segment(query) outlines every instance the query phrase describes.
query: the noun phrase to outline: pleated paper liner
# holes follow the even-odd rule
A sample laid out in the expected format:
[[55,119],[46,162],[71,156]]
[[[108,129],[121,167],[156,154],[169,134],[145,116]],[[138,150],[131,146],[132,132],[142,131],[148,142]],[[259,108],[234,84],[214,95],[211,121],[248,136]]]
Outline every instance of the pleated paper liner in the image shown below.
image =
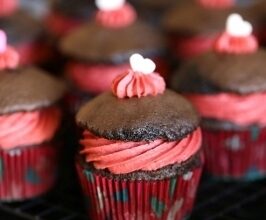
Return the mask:
[[213,176],[227,180],[241,179],[244,180],[255,180],[266,176],[266,128],[259,128],[254,126],[248,129],[240,131],[227,131],[211,130],[203,129],[203,146],[205,154],[205,163],[206,171]]
[[54,143],[46,143],[41,145],[29,147],[23,147],[10,150],[0,150],[0,200],[5,202],[20,201],[38,196],[48,191],[54,185],[56,178],[58,148]]
[[190,214],[192,210],[202,170],[202,167],[195,168],[184,175],[168,179],[155,181],[137,180],[115,180],[95,174],[85,168],[77,161],[77,168],[80,180],[88,205],[89,218],[95,220],[107,220],[105,219],[115,220],[182,220],[187,218]]

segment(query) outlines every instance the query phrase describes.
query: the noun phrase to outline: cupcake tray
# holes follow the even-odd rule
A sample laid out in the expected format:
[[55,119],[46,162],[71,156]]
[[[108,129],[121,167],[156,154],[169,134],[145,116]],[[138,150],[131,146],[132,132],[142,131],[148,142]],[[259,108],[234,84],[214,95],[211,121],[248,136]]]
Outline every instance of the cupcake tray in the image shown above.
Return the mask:
[[[266,214],[265,210],[266,206],[266,180],[263,180],[251,183],[222,183],[218,181],[208,179],[204,177],[198,192],[197,200],[191,220],[262,220],[266,219]],[[83,220],[88,219],[83,205],[82,197],[77,183],[70,184],[67,180],[60,182],[56,188],[48,195],[30,201],[19,203],[0,203],[0,219],[19,220],[27,219],[30,220]]]

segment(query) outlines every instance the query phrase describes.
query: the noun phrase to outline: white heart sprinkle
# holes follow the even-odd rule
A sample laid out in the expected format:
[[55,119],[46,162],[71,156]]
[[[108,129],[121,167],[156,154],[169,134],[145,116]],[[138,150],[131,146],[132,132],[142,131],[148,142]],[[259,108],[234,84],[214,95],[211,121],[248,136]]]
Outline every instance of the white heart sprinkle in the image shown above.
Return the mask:
[[7,44],[7,37],[4,31],[0,30],[0,53],[4,52],[6,50]]
[[120,8],[125,4],[125,0],[96,0],[95,3],[98,8],[99,9],[105,11],[116,10]]
[[231,36],[240,37],[246,37],[251,35],[253,30],[252,24],[244,20],[241,16],[242,15],[236,14],[231,14],[228,18],[226,24],[226,29],[227,33],[231,35]]
[[183,178],[186,182],[187,181],[191,180],[191,179],[193,175],[193,173],[191,172],[189,172],[185,174],[184,173]]
[[149,74],[154,72],[156,68],[156,64],[151,60],[146,58],[145,60],[142,55],[138,54],[133,54],[130,58],[130,63],[132,70],[136,72],[140,72],[145,74]]

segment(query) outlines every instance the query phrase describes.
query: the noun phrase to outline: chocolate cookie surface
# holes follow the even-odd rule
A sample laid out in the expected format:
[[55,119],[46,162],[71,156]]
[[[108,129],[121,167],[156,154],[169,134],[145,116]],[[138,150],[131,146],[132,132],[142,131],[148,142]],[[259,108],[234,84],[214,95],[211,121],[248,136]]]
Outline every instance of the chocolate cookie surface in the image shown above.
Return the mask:
[[16,44],[32,42],[31,41],[37,40],[41,37],[43,33],[43,29],[41,23],[25,12],[23,11],[18,11],[11,15],[12,16],[4,17],[0,18],[0,29],[4,30],[6,32],[9,45],[10,44],[16,46]]
[[57,102],[64,94],[66,89],[64,83],[59,80],[36,68],[32,67],[29,67],[16,70],[2,71],[0,73],[0,114],[6,114],[15,112],[20,111],[31,111],[40,108],[49,106]]
[[76,117],[77,124],[83,128],[88,130],[98,136],[113,140],[136,141],[162,139],[169,141],[180,140],[195,130],[199,124],[199,120],[198,116],[190,103],[181,96],[167,89],[163,95],[151,96],[139,98],[119,99],[110,92],[101,95],[84,105],[78,113]]
[[127,61],[132,54],[137,52],[142,54],[144,56],[148,56],[160,54],[164,48],[164,41],[161,35],[153,28],[141,22],[137,22],[125,28],[113,29],[104,27],[94,22],[92,22],[85,25],[63,39],[60,45],[60,48],[63,54],[76,59],[84,61],[93,62],[121,63]]
[[172,7],[166,14],[163,20],[163,26],[166,31],[174,33],[179,33],[191,35],[196,34],[204,34],[206,35],[223,31],[225,28],[225,23],[228,16],[233,13],[240,13],[243,17],[249,21],[254,25],[256,24],[257,17],[251,12],[245,8],[241,8],[219,9],[207,9],[196,3],[196,1],[187,1],[181,4],[177,4],[177,7]]
[[256,53],[244,55],[233,55],[221,54],[210,52],[198,57],[184,65],[175,73],[171,81],[171,88],[179,92],[192,93],[206,93],[229,92],[243,94],[247,94],[255,92],[266,92],[266,72],[264,68],[266,57],[266,52],[260,49]]

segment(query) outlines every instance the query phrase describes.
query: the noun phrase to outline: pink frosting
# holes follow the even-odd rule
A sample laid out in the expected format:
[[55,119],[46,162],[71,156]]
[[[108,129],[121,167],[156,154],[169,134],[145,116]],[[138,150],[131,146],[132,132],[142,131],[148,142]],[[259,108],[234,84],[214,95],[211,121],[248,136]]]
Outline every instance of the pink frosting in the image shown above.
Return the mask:
[[78,63],[73,62],[68,64],[67,68],[67,72],[69,76],[73,81],[78,88],[84,91],[89,92],[96,94],[107,91],[109,91],[111,87],[112,81],[123,72],[124,72],[130,68],[129,64],[114,65],[102,64],[94,65],[90,65],[79,63]]
[[133,70],[129,70],[122,74],[116,78],[113,82],[112,89],[113,93],[119,98],[126,98],[139,97],[137,98],[144,97],[150,95],[155,96],[159,94],[161,94],[165,91],[166,85],[164,80],[160,75],[156,73],[146,74],[135,72]]
[[107,11],[99,10],[96,15],[96,20],[97,22],[105,27],[110,28],[120,28],[128,26],[132,24],[136,20],[137,16],[134,8],[129,4],[125,4],[122,8],[115,10]]
[[21,112],[5,115],[0,116],[0,149],[8,150],[17,147],[29,146],[43,143],[52,139],[59,126],[61,119],[61,113],[58,107],[51,107],[45,109],[29,112]]
[[17,67],[19,63],[19,55],[17,51],[11,47],[8,46],[5,50],[4,52],[0,52],[0,70],[7,69],[13,69]]
[[124,174],[140,170],[149,171],[156,170],[171,164],[181,163],[187,160],[199,150],[201,145],[201,133],[200,129],[198,129],[180,141],[169,142],[162,140],[157,140],[150,142],[140,141],[142,142],[128,142],[109,140],[95,136],[86,130],[84,133],[84,138],[80,143],[84,146],[84,150],[81,153],[85,155],[87,162],[92,162],[97,169],[107,169],[115,174]]
[[220,53],[237,54],[244,54],[253,53],[257,51],[258,47],[258,43],[256,37],[252,35],[245,37],[237,37],[231,36],[227,33],[225,32],[219,37],[218,38],[215,43],[214,46],[215,51],[216,51]]
[[193,94],[189,95],[185,95],[195,106],[203,117],[216,119],[221,120],[229,121],[239,125],[243,125],[244,126],[253,124],[257,124],[262,126],[266,126],[266,102],[265,104],[266,97],[266,93],[260,93],[241,96],[241,95],[225,93],[219,93],[221,94],[209,95],[195,95]]
[[217,34],[212,34],[214,35],[209,34],[208,36],[199,35],[187,37],[181,36],[170,36],[170,40],[171,48],[178,58],[185,59],[190,59],[203,53],[209,51],[212,47],[217,37]]
[[235,0],[197,0],[201,5],[207,8],[222,9],[233,7],[235,4]]
[[18,8],[18,4],[19,4],[18,0],[0,0],[0,16],[7,16],[11,14]]

